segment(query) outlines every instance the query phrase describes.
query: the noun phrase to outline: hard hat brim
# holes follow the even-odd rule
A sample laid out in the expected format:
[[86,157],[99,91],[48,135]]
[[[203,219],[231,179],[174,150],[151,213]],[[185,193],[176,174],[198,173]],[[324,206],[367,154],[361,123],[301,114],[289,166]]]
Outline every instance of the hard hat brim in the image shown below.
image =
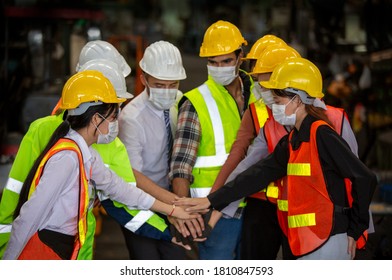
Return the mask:
[[130,93],[127,92],[122,95],[117,97],[120,98],[124,98],[129,99],[134,98],[134,95]]
[[265,88],[270,89],[283,89],[281,88],[276,87],[276,85],[271,83],[268,81],[263,81],[258,83],[260,84],[260,85]]

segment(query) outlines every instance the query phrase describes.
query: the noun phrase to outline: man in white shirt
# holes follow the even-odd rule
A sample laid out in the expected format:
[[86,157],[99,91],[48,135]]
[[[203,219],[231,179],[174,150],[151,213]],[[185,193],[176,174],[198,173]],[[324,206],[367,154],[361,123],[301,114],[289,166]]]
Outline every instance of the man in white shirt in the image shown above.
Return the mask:
[[[186,79],[186,74],[182,64],[182,59],[178,48],[166,41],[158,41],[146,48],[144,55],[139,65],[144,73],[139,77],[145,88],[140,94],[124,107],[119,116],[119,137],[126,147],[137,182],[140,175],[146,177],[154,183],[165,189],[170,190],[168,175],[169,171],[169,161],[171,156],[172,142],[177,116],[176,102],[182,93],[178,91],[180,80]],[[123,230],[124,235],[131,259],[185,259],[186,255],[184,249],[169,242],[136,235],[129,231]]]

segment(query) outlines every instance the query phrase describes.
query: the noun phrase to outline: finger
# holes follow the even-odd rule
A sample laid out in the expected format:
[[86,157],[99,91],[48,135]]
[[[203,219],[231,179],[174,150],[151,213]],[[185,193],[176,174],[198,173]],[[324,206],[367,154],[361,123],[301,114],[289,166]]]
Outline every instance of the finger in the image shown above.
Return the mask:
[[172,224],[175,226],[176,230],[182,233],[182,229],[181,224],[176,221]]
[[193,241],[198,242],[203,242],[207,240],[207,238],[196,238],[194,239],[193,240]]
[[192,203],[191,202],[189,199],[185,198],[180,198],[182,199],[174,200],[173,203],[174,204],[177,206],[193,206],[196,204]]
[[186,238],[186,237],[190,236],[191,233],[190,232],[184,223],[182,222],[180,225],[180,231],[182,235]]
[[190,232],[186,226],[184,221],[182,220],[178,220],[178,224],[180,229],[179,232],[181,232],[181,233],[184,237],[188,237],[190,234]]
[[351,248],[351,259],[354,259],[356,254],[356,244],[354,243]]
[[193,238],[197,238],[197,232],[192,221],[194,220],[188,220],[185,222],[187,227],[190,232],[190,233]]
[[200,216],[197,220],[201,227],[202,231],[206,230],[205,229],[205,223],[203,217]]
[[209,210],[206,208],[209,208],[207,207],[202,206],[204,205],[196,205],[194,206],[184,205],[187,206],[185,210],[188,212],[200,212],[205,211],[207,209],[207,211]]
[[176,241],[176,238],[173,238],[172,241],[172,243],[182,247],[189,251],[191,250],[191,246],[189,245],[184,245],[183,243],[179,242]]
[[[191,220],[191,221],[197,233],[197,236],[193,238],[197,238],[198,236],[202,236],[203,233],[201,232],[203,231],[201,226],[199,225],[201,225],[199,219],[195,219]],[[200,217],[202,221],[202,222],[204,228],[204,222],[202,218]]]
[[354,259],[355,258],[356,250],[356,244],[355,240],[351,237],[348,237],[348,246],[347,250],[348,254],[350,254],[351,259]]
[[201,218],[201,215],[198,213],[190,213],[188,219],[194,220],[197,219]]

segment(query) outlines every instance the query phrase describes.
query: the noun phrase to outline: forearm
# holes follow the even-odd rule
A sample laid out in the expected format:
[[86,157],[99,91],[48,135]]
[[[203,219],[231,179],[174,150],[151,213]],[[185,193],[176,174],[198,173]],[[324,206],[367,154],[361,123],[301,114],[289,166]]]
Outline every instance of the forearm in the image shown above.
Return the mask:
[[201,138],[201,126],[195,109],[188,99],[182,105],[179,110],[176,135],[173,148],[172,160],[170,168],[169,179],[171,180],[174,193],[181,197],[190,195],[189,187],[193,180],[192,170],[197,159],[197,154]]
[[168,216],[171,216],[173,210],[173,206],[169,204],[167,204],[159,200],[155,200],[155,201],[151,207],[150,210],[155,212],[159,212]]
[[171,204],[174,199],[175,199],[175,195],[172,193],[154,183],[153,181],[146,176],[140,172],[134,169],[133,170],[136,180],[137,186],[144,191],[157,199],[166,203]]
[[277,159],[278,155],[274,153],[266,158],[259,161],[243,172],[238,175],[234,180],[226,184],[220,189],[215,192],[208,195],[208,198],[211,203],[211,206],[220,211],[230,203],[241,198],[248,196],[261,190],[267,187],[269,183],[285,176],[286,174],[286,170],[287,162],[282,162]]
[[177,196],[182,197],[189,197],[190,195],[189,186],[190,184],[188,179],[182,178],[176,177],[178,178],[174,178],[172,183],[173,191]]
[[214,228],[216,224],[222,216],[223,215],[222,212],[216,211],[214,210],[211,215],[211,217],[208,223],[212,228]]
[[260,184],[256,183],[257,173],[255,167],[250,168],[242,173],[235,179],[226,184],[221,188],[213,193],[208,194],[208,198],[212,207],[217,210],[220,211],[232,202],[236,200],[254,193],[261,189]]
[[245,113],[243,118],[234,143],[232,147],[229,155],[217,177],[212,187],[211,192],[213,192],[223,186],[229,176],[241,161],[245,158],[248,148],[256,136],[253,123],[248,109]]

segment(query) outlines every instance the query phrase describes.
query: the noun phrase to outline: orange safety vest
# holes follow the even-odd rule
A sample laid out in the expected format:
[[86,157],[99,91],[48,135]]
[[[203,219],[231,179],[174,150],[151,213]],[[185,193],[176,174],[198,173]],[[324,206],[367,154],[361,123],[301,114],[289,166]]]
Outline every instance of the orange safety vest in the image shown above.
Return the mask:
[[[264,132],[266,139],[268,147],[269,152],[272,153],[280,139],[288,133],[284,126],[275,121],[273,117],[272,113],[270,113],[270,117],[267,121],[264,126]],[[282,230],[287,237],[287,189],[283,186],[285,186],[286,179],[284,178],[274,183],[279,189],[278,193],[278,197],[276,201],[277,205],[278,216],[278,220]],[[329,119],[332,123],[335,129],[339,135],[341,135],[343,124],[344,118],[348,118],[343,109],[333,107],[327,105],[326,113]]]
[[85,172],[83,158],[80,149],[74,141],[70,139],[63,138],[58,140],[56,144],[51,148],[41,161],[39,165],[36,173],[31,184],[28,197],[30,197],[35,190],[39,182],[43,172],[45,165],[50,158],[55,154],[61,151],[68,150],[76,152],[79,160],[80,186],[79,190],[78,233],[76,237],[73,251],[71,259],[76,261],[78,254],[79,250],[84,243],[86,238],[87,226],[87,215],[89,198],[88,193],[88,182],[87,177]]
[[270,115],[272,115],[269,109],[265,104],[262,99],[260,99],[255,102],[249,104],[249,108],[253,121],[254,127],[256,134],[257,135],[262,127],[263,127]]
[[[295,152],[289,144],[289,159],[287,167],[287,186],[288,208],[287,216],[288,228],[288,240],[292,253],[296,256],[301,256],[309,253],[321,247],[328,239],[331,233],[333,226],[334,206],[329,196],[320,161],[317,147],[316,136],[317,129],[321,125],[328,125],[323,121],[315,121],[311,127],[309,142],[302,142],[300,147]],[[293,131],[289,136],[289,142],[292,139]]]
[[[285,186],[286,179],[284,177],[283,179],[275,183],[279,190],[279,196],[276,202],[277,204],[277,211],[278,221],[283,232],[287,237],[287,207],[288,209],[287,200],[287,188],[283,187]],[[270,153],[272,153],[277,144],[282,137],[287,134],[284,127],[280,124],[276,122],[273,118],[272,114],[269,115],[272,116],[268,119],[264,126],[264,132],[267,142]],[[341,136],[344,122],[348,117],[344,109],[334,107],[327,105],[326,115],[332,124],[336,132]],[[356,245],[357,249],[364,249],[367,242],[368,237],[368,233],[366,230],[361,237],[357,240]],[[352,204],[351,181],[345,178],[346,191],[349,203],[350,208]]]
[[[273,119],[272,113],[270,109],[264,103],[261,98],[260,100],[250,104],[249,107],[253,121],[254,127],[256,134],[259,134],[260,129],[264,127],[268,123],[271,118]],[[262,200],[267,200],[275,204],[279,194],[278,193],[279,189],[273,181],[268,187],[260,191],[249,196],[250,197]],[[288,133],[286,131],[284,135]]]

